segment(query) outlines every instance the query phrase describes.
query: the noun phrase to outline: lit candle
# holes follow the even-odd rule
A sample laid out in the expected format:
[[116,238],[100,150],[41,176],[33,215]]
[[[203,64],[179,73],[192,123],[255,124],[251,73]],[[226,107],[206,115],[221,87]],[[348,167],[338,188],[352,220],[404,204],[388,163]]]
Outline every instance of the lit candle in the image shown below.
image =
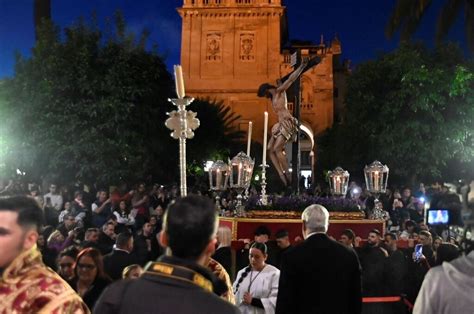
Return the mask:
[[247,151],[247,156],[250,156],[251,143],[252,129],[252,123],[250,120],[248,128],[248,134]]
[[234,164],[232,166],[232,183],[233,185],[237,185],[238,183],[239,173],[238,169],[238,165]]
[[339,176],[337,176],[336,179],[336,187],[335,192],[338,193],[342,193],[341,186],[341,180]]
[[238,174],[237,183],[240,187],[242,184],[241,180],[242,170],[242,163],[239,163],[238,170]]
[[268,122],[268,112],[265,112],[264,115],[264,128],[263,147],[263,154],[262,163],[265,167],[266,166],[266,162],[267,144],[267,140]]
[[220,190],[221,188],[221,178],[220,169],[217,169],[216,172],[216,189]]
[[377,191],[379,190],[379,175],[378,171],[375,171],[374,174],[374,190]]
[[183,75],[181,65],[174,65],[174,71],[176,88],[176,92],[179,99],[183,99],[185,97],[185,93]]

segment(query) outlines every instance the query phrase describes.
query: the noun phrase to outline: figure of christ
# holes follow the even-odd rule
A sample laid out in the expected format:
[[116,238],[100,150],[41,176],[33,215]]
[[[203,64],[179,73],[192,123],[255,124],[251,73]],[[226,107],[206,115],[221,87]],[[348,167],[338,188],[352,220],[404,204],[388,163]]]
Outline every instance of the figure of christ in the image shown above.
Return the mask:
[[285,144],[290,140],[294,141],[298,132],[299,122],[289,111],[287,107],[287,98],[286,91],[304,71],[308,63],[308,59],[303,59],[301,65],[290,74],[287,80],[282,83],[280,79],[276,87],[267,83],[260,85],[257,96],[270,98],[272,102],[272,107],[278,118],[278,122],[272,127],[270,140],[269,140],[267,148],[269,156],[274,166],[285,186],[291,185],[291,174],[289,171],[289,165],[285,153]]

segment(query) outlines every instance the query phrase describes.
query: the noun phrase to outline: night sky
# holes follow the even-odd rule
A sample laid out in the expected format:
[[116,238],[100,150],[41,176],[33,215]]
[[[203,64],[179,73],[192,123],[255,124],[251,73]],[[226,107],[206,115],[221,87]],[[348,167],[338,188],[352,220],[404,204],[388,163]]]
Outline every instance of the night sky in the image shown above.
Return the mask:
[[[395,0],[366,0],[362,1],[348,0],[287,0],[290,39],[310,40],[318,44],[322,33],[327,43],[337,34],[342,43],[343,58],[352,60],[353,65],[375,57],[378,52],[391,50],[397,46],[399,39],[386,40],[384,30]],[[66,27],[82,16],[90,19],[92,12],[96,12],[100,23],[103,23],[106,17],[112,17],[117,8],[122,11],[130,30],[138,32],[146,26],[151,32],[151,43],[157,43],[162,54],[166,56],[168,68],[179,62],[181,19],[175,9],[183,4],[181,0],[52,0],[52,20],[62,27]],[[14,75],[14,55],[16,50],[29,57],[34,41],[33,14],[33,0],[0,0],[0,78]],[[442,1],[434,1],[416,36],[432,46],[438,9]],[[461,17],[449,36],[451,40],[459,42],[465,47],[462,19]]]

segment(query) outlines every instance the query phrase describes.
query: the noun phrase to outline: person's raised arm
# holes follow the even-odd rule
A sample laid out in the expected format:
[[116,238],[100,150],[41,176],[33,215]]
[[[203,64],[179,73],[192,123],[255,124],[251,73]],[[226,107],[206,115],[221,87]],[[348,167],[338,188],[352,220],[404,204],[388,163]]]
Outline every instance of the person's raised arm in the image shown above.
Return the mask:
[[308,63],[308,59],[305,58],[297,69],[293,71],[286,81],[281,84],[281,85],[277,87],[277,92],[282,92],[287,90],[301,74],[305,68]]

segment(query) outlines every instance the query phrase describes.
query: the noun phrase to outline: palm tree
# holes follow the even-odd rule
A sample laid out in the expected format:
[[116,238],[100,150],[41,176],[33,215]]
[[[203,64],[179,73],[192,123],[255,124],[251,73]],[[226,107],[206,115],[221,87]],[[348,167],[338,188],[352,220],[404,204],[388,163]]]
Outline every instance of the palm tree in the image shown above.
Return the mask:
[[200,127],[195,130],[195,138],[188,142],[189,153],[189,157],[199,161],[204,160],[218,156],[223,159],[233,153],[238,147],[241,148],[245,133],[236,128],[236,122],[242,117],[231,110],[231,107],[224,105],[223,101],[219,101],[207,99],[196,99],[190,106],[190,110],[197,112],[197,117],[200,121]]
[[[398,29],[401,33],[401,40],[405,41],[410,39],[417,29],[423,17],[434,0],[397,0],[386,28],[386,35],[390,39]],[[438,43],[445,38],[461,12],[464,8],[465,28],[466,36],[469,49],[474,52],[474,0],[446,0],[441,10],[438,19],[436,31],[436,39]]]

